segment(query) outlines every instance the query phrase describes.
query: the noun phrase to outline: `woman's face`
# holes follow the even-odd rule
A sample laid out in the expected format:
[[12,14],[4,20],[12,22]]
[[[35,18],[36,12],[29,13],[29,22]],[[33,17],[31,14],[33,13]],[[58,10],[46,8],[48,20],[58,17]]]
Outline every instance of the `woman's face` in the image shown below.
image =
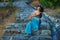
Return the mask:
[[40,7],[37,7],[37,10],[40,10]]

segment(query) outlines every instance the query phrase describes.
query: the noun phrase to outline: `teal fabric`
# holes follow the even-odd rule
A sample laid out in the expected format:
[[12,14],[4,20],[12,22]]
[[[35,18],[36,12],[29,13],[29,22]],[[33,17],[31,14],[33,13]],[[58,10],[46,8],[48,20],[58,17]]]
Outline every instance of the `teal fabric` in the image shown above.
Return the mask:
[[32,18],[30,22],[28,22],[26,26],[25,33],[30,34],[31,34],[33,30],[35,30],[39,27],[39,23],[40,21],[38,16],[37,16],[33,18]]

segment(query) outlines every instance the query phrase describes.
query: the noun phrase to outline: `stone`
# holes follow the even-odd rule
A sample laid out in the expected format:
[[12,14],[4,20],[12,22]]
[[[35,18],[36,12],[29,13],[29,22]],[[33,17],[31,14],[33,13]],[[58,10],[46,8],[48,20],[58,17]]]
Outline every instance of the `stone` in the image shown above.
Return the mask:
[[47,36],[33,36],[28,40],[51,40],[51,37]]
[[[50,30],[43,30],[43,27],[48,27],[47,29],[50,29],[50,25],[49,25],[50,22],[46,16],[48,16],[47,14],[46,16],[43,15],[43,18],[42,18],[43,21],[45,21],[41,24],[42,27],[42,31],[41,32],[39,31],[38,32],[42,33],[39,35],[39,36],[35,36],[33,37],[33,36],[31,38],[27,38],[24,35],[18,34],[15,35],[12,40],[51,40],[50,38],[48,38],[48,36],[50,36],[51,35],[51,31]],[[20,11],[17,14],[16,22],[17,20],[20,20],[20,19],[25,19],[30,16],[34,10],[30,5],[28,5],[25,3],[25,0],[22,1],[21,2],[13,2],[13,6],[15,6],[22,9],[22,11]],[[24,33],[24,30],[22,30],[23,27],[22,25],[24,25],[25,26],[25,24],[23,23],[21,24],[20,23],[14,23],[10,25],[10,24],[7,27],[8,28],[11,29],[10,31],[14,32],[13,31],[20,32],[21,31],[22,33]],[[4,37],[3,40],[7,40],[7,39],[9,40],[8,37]],[[46,22],[48,22],[47,24]],[[16,30],[15,28],[17,28]],[[40,35],[42,35],[42,37]],[[45,23],[44,22],[45,22]],[[21,28],[22,27],[22,28]],[[46,28],[45,28],[46,29]],[[13,30],[12,30],[13,29]],[[8,31],[8,30],[7,30]],[[35,33],[35,32],[34,32]],[[13,35],[12,35],[13,36]],[[40,36],[40,37],[39,37]],[[47,37],[46,36],[47,36]],[[7,39],[6,38],[7,38]]]
[[44,29],[48,30],[46,29],[51,29],[49,23],[45,22],[42,22],[40,26],[40,29],[46,30]]
[[51,35],[51,31],[49,30],[42,30],[40,35],[45,36],[50,36]]
[[21,35],[17,35],[13,38],[20,40],[24,40],[28,39],[24,36],[20,34]]
[[39,40],[39,37],[37,36],[32,36],[32,37],[28,39],[30,40]]

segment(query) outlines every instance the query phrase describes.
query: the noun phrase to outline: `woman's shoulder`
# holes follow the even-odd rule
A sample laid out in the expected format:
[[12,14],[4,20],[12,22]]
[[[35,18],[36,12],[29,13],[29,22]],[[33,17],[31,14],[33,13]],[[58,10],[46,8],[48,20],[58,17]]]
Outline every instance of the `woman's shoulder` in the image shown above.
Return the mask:
[[34,11],[36,13],[39,11],[36,11],[38,10]]
[[40,13],[37,11],[35,11],[35,15],[39,15]]

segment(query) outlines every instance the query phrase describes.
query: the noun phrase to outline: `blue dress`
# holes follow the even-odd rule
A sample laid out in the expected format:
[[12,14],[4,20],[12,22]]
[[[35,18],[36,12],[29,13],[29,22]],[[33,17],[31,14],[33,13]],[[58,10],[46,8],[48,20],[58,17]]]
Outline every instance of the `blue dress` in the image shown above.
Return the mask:
[[28,22],[25,29],[25,33],[30,34],[33,32],[31,31],[36,31],[37,28],[41,26],[39,26],[40,24],[38,23],[41,23],[41,19],[40,21],[39,16],[35,16],[37,17],[33,17],[31,20],[31,21]]

